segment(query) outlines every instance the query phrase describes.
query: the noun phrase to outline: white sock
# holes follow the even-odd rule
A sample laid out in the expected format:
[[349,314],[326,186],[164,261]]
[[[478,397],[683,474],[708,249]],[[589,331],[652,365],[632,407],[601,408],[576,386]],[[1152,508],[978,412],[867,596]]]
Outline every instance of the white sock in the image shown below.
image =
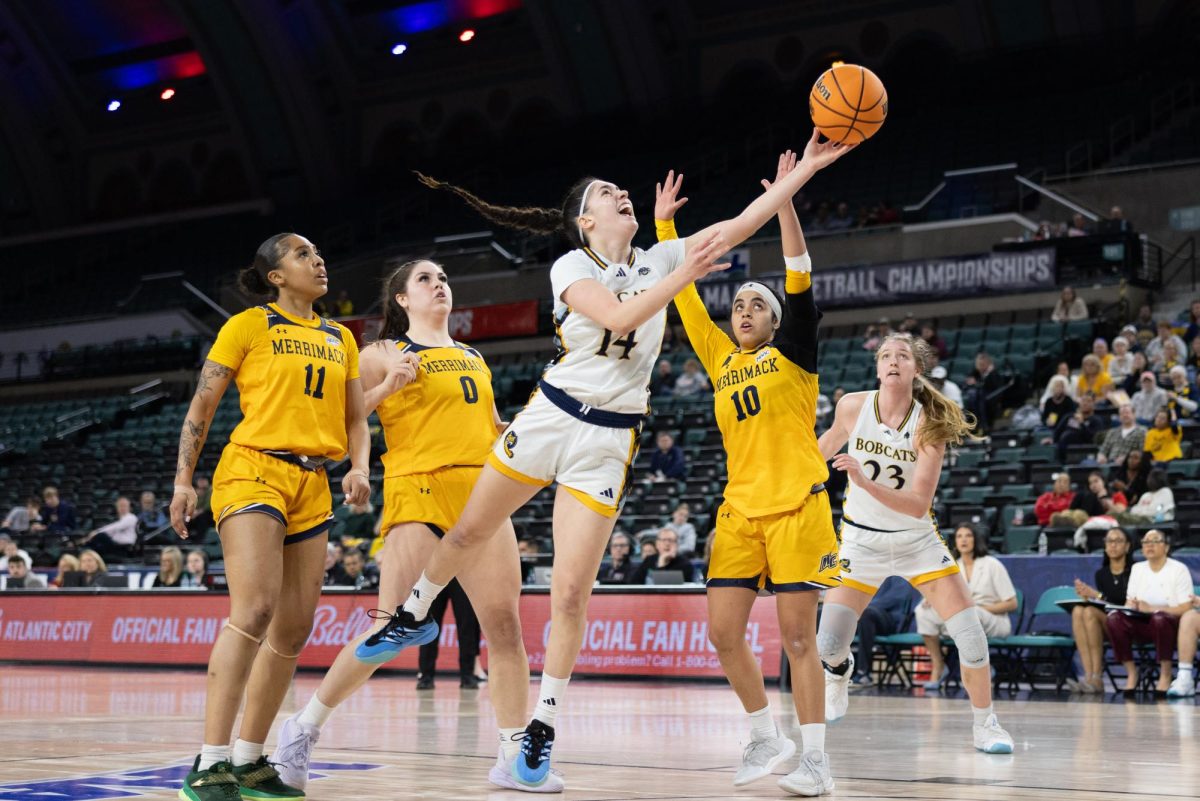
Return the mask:
[[1193,663],[1183,663],[1181,662],[1179,666],[1179,674],[1181,675],[1185,673],[1190,674],[1193,672]]
[[521,727],[506,728],[502,727],[499,730],[499,739],[505,761],[510,760],[520,753],[521,743],[519,736],[526,730]]
[[752,730],[752,738],[757,741],[765,740],[774,738],[778,736],[778,730],[775,722],[772,716],[770,707],[769,705],[759,710],[749,714]]
[[804,754],[814,751],[824,754],[825,742],[826,725],[822,723],[820,724],[801,724],[800,727],[802,750]]
[[203,744],[200,754],[199,770],[206,770],[210,768],[215,764],[219,762],[228,762],[230,759],[230,745],[213,745]]
[[408,599],[404,602],[403,609],[411,614],[418,621],[422,621],[427,617],[431,605],[433,601],[446,585],[439,585],[430,581],[423,571],[421,576],[414,586]]
[[319,699],[316,693],[313,694],[297,721],[307,727],[314,727],[319,728],[324,725],[334,710],[334,707],[324,705]]
[[993,705],[989,704],[989,706],[985,708],[972,707],[973,716],[975,725],[983,726],[990,715],[994,714]]
[[240,766],[257,762],[262,755],[264,750],[264,743],[252,743],[239,738],[235,742],[232,749],[232,762],[234,766]]
[[533,717],[550,727],[554,727],[558,712],[563,703],[570,676],[560,679],[543,672],[538,692],[538,701]]

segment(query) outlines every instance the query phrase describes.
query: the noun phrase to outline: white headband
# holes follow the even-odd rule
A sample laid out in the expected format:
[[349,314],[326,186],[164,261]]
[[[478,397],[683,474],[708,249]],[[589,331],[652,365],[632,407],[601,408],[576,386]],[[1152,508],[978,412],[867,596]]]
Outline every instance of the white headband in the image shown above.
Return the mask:
[[772,291],[762,283],[750,281],[741,285],[735,294],[735,298],[743,292],[748,290],[758,293],[768,305],[774,314],[777,321],[781,321],[782,317],[782,309],[778,299]]
[[[576,218],[584,216],[588,195],[595,184],[603,182],[596,178],[586,186],[581,198],[579,212]],[[586,241],[580,224],[577,218],[577,228],[581,242]]]

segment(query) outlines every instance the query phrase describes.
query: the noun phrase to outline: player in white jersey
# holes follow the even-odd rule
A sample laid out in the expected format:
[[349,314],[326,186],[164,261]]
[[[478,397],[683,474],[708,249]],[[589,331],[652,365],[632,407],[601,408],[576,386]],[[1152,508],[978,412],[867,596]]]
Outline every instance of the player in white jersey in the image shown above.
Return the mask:
[[735,216],[680,241],[662,243],[646,251],[632,247],[638,224],[627,192],[610,182],[589,177],[574,184],[560,209],[496,207],[462,189],[420,176],[427,185],[452,191],[493,223],[536,233],[565,235],[577,248],[558,259],[550,270],[560,353],[546,369],[530,401],[497,442],[460,517],[439,544],[411,594],[386,627],[387,636],[399,651],[427,635],[429,603],[460,570],[473,563],[501,523],[549,483],[558,481],[553,517],[554,563],[551,584],[551,628],[535,715],[523,734],[522,754],[513,765],[513,778],[528,789],[542,788],[548,781],[555,723],[582,640],[591,588],[627,490],[647,406],[649,377],[660,349],[665,323],[665,307],[687,284],[727,266],[714,264],[718,257],[757,231],[819,170],[851,148],[818,141],[815,131],[797,168]]
[[818,440],[824,457],[833,459],[833,467],[847,472],[848,480],[840,538],[841,586],[827,592],[817,635],[818,650],[825,665],[827,721],[832,722],[844,716],[848,706],[848,686],[853,670],[851,647],[859,617],[887,576],[897,575],[909,581],[943,620],[959,651],[963,683],[972,702],[974,746],[985,753],[1013,753],[1013,740],[999,724],[992,707],[988,642],[969,590],[938,528],[931,508],[948,443],[959,444],[972,426],[959,409],[924,378],[928,344],[905,333],[884,338],[875,356],[880,390],[847,394],[838,403],[833,424]]

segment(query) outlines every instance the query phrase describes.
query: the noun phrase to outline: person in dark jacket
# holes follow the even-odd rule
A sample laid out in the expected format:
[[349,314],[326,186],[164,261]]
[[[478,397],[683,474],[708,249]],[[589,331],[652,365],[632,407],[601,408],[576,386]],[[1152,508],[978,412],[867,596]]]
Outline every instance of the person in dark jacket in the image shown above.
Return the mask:
[[656,441],[657,447],[652,457],[650,466],[651,480],[660,481],[685,478],[687,470],[686,457],[682,449],[675,444],[674,436],[667,432],[659,432]]
[[643,560],[631,577],[628,583],[636,585],[647,584],[650,571],[655,570],[677,570],[682,572],[684,582],[689,583],[695,580],[695,570],[690,561],[681,556],[678,552],[678,536],[674,530],[664,527],[659,532],[656,539],[657,549],[657,555],[649,557]]

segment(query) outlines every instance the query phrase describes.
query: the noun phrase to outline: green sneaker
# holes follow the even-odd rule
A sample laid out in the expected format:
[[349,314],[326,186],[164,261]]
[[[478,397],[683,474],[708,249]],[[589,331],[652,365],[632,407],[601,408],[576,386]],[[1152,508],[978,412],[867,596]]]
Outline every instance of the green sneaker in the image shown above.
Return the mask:
[[238,782],[234,775],[231,763],[227,761],[218,762],[208,769],[199,770],[200,757],[198,755],[191,770],[186,776],[182,787],[177,794],[180,801],[243,801],[238,786]]
[[242,801],[268,801],[276,799],[286,799],[290,801],[304,801],[305,796],[304,792],[282,782],[276,769],[264,754],[257,762],[233,767],[232,771],[237,783]]

